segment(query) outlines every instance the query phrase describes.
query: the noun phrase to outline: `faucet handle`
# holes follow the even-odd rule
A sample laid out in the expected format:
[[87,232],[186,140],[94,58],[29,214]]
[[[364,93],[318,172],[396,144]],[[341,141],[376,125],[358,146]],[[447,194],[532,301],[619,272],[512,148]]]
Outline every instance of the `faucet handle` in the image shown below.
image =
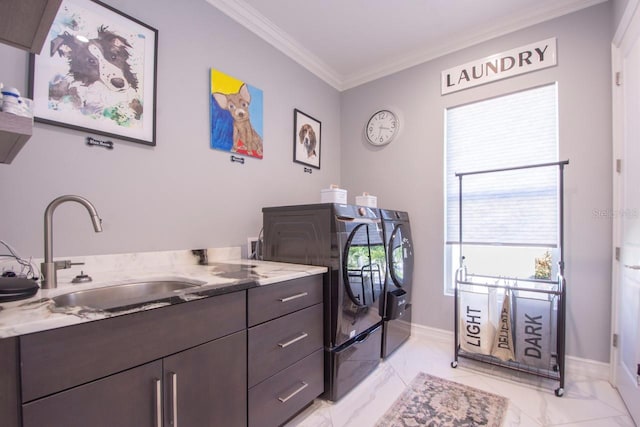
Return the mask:
[[72,265],[84,265],[84,262],[78,262],[74,263],[69,260],[57,260],[59,261],[54,261],[55,268],[56,270],[63,269],[67,269],[71,268]]

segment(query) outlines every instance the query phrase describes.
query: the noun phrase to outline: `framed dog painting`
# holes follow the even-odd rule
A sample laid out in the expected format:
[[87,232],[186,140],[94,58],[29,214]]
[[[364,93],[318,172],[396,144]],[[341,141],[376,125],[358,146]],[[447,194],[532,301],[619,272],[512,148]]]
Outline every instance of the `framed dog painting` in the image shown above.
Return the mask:
[[34,102],[34,116],[36,121],[104,135],[149,145],[156,145],[156,83],[158,34],[157,30],[96,0],[63,0],[46,40],[45,47],[40,55],[31,55],[29,93]]
[[297,109],[294,109],[294,152],[293,161],[299,163],[319,169],[320,169],[321,130],[321,122]]
[[211,148],[261,159],[263,158],[263,91],[216,69],[212,68],[210,74],[210,103],[211,133],[210,144]]

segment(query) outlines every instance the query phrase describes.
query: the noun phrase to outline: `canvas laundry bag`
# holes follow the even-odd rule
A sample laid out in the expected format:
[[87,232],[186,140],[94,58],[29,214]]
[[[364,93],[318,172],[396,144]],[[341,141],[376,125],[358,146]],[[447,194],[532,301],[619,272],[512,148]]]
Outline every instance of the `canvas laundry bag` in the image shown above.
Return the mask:
[[516,359],[519,362],[533,367],[545,369],[550,369],[551,357],[553,351],[552,344],[553,329],[554,321],[553,300],[516,295],[514,299],[515,337]]
[[505,294],[500,312],[497,329],[494,340],[491,355],[503,361],[515,360],[511,308],[511,298],[508,289]]
[[459,290],[460,312],[460,324],[459,343],[462,350],[472,353],[477,353],[490,355],[492,349],[496,331],[496,324],[491,321],[492,316],[492,312],[496,312],[496,306],[495,291],[490,290],[488,293],[483,293]]

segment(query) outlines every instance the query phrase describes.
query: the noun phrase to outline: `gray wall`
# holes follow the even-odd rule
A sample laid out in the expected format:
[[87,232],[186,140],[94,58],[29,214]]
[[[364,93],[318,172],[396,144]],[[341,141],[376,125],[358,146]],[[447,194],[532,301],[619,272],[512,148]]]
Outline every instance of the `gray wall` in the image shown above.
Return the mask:
[[[66,193],[82,194],[94,202],[104,220],[104,233],[94,234],[86,214],[78,204],[61,205],[55,213],[55,255],[63,256],[242,245],[261,228],[261,206],[317,202],[320,189],[336,182],[349,190],[349,200],[365,190],[379,197],[379,206],[407,210],[411,215],[417,257],[415,314],[417,322],[434,328],[453,329],[452,298],[443,296],[443,113],[445,108],[554,81],[559,81],[560,158],[572,161],[567,170],[567,275],[569,283],[568,354],[603,361],[609,360],[611,221],[593,214],[594,209],[611,208],[610,27],[612,20],[610,2],[472,47],[348,91],[341,94],[202,0],[184,0],[177,9],[169,0],[107,0],[109,4],[159,29],[158,100],[158,145],[154,148],[117,140],[113,152],[84,145],[85,133],[42,124],[35,125],[34,135],[11,165],[0,165],[0,238],[10,243],[24,256],[43,257],[43,211],[51,199]],[[209,149],[208,72],[212,66],[263,89],[265,102],[265,159],[247,159],[245,165],[231,164],[229,154]],[[559,66],[441,97],[438,78],[442,69],[550,37],[558,37]],[[292,108],[299,108],[322,122],[322,169],[310,175],[292,161]],[[377,150],[364,144],[361,131],[368,116],[377,106],[396,106],[403,112],[404,128],[397,142]],[[0,81],[27,93],[27,54],[0,44]]]
[[[342,182],[352,195],[365,191],[378,196],[378,206],[405,210],[410,213],[416,254],[414,316],[417,323],[441,329],[453,330],[453,298],[443,296],[443,182],[444,112],[446,108],[552,82],[558,81],[560,158],[571,162],[566,171],[566,271],[568,282],[567,354],[600,361],[609,361],[611,262],[611,219],[593,215],[594,209],[610,210],[612,202],[612,162],[611,135],[610,44],[612,35],[610,3],[604,3],[440,58],[345,92],[342,97]],[[441,70],[544,39],[557,36],[559,66],[444,96],[440,95],[439,79]],[[381,106],[396,106],[404,116],[403,129],[399,139],[384,148],[372,148],[364,142],[362,135],[367,116]]]
[[[11,244],[24,256],[43,257],[43,213],[48,203],[57,196],[68,193],[84,195],[94,203],[104,221],[104,233],[94,234],[84,208],[77,204],[62,204],[54,215],[55,234],[54,255],[61,256],[246,245],[246,237],[258,235],[262,222],[261,206],[319,202],[319,190],[340,181],[340,93],[202,0],[187,0],[177,3],[167,0],[106,0],[109,4],[159,30],[157,113],[157,146],[153,148],[134,143],[117,141],[114,151],[84,145],[87,133],[37,123],[32,137],[11,165],[0,164],[0,238]],[[264,160],[248,158],[244,165],[230,162],[230,153],[209,149],[209,70],[211,66],[264,90]],[[322,122],[321,170],[304,173],[302,165],[293,162],[293,108],[298,108]],[[27,94],[27,53],[0,44],[0,81]]]

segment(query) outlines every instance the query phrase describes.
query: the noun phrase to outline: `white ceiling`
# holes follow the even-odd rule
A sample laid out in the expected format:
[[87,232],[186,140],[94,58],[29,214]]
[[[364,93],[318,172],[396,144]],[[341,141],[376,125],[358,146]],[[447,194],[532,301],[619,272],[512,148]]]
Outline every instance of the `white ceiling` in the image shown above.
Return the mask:
[[271,44],[337,89],[344,90],[393,73],[443,55],[525,27],[607,1],[603,0],[206,0],[211,4]]

